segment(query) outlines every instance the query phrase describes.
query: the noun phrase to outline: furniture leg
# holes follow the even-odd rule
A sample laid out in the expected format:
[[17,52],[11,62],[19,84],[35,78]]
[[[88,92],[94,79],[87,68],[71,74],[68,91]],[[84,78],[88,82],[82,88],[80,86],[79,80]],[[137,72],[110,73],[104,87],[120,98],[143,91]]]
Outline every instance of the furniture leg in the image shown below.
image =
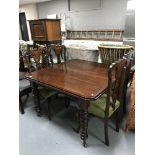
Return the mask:
[[65,107],[68,108],[69,108],[70,103],[70,99],[67,97],[65,97]]
[[80,110],[80,137],[82,141],[83,146],[86,147],[87,147],[86,142],[86,141],[88,137],[87,128],[88,130],[88,104],[89,103],[86,102],[82,103],[82,106]]
[[40,99],[39,94],[38,85],[37,84],[33,82],[32,86],[33,88],[33,97],[36,110],[38,116],[41,116],[41,112]]
[[104,121],[104,125],[105,139],[105,143],[108,147],[109,146],[109,142],[108,133],[108,119],[106,117]]
[[51,110],[52,98],[49,98],[47,102],[48,102],[48,119],[51,120]]
[[120,119],[119,116],[120,118],[119,112],[117,109],[116,114],[116,131],[119,132],[119,127]]
[[66,62],[66,47],[64,47],[64,59]]

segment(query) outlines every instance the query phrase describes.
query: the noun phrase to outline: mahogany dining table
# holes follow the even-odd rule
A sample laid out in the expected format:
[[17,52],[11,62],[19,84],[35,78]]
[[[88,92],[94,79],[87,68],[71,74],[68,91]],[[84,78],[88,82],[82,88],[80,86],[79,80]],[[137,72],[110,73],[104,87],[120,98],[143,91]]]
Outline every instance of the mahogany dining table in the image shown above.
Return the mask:
[[53,66],[46,68],[41,69],[30,73],[25,76],[25,78],[29,80],[32,84],[33,94],[35,98],[35,102],[37,113],[39,116],[41,114],[40,101],[39,96],[39,92],[37,88],[39,84],[40,85],[49,88],[53,90],[71,97],[74,97],[77,101],[77,105],[79,106],[80,110],[80,137],[82,141],[83,146],[86,147],[86,141],[88,137],[87,128],[88,130],[88,109],[89,103],[90,101],[98,99],[105,91],[108,85],[108,69],[103,64],[89,61],[73,59],[74,60],[69,60],[60,64],[54,64]]

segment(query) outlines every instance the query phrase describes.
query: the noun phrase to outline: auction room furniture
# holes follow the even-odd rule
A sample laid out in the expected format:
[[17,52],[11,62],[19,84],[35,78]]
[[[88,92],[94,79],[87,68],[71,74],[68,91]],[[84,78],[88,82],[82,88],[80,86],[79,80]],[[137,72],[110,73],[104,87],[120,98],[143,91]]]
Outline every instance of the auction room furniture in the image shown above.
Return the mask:
[[24,79],[20,79],[19,84],[19,107],[21,114],[24,114],[24,112],[25,114],[24,107],[22,99],[23,96],[27,96],[27,97],[30,95],[28,94],[32,92],[32,87],[31,89],[30,82],[28,80]]
[[34,42],[34,46],[37,43],[42,44],[57,43],[61,43],[61,34],[60,19],[41,19],[37,20],[29,20],[30,27],[32,39]]
[[[51,55],[53,50],[54,53],[53,53],[56,57],[56,62],[54,62],[54,61],[53,59],[53,63],[59,63],[66,61],[66,47],[64,45],[52,44],[48,46],[49,51],[50,49]],[[52,56],[53,58],[55,57],[53,56]]]
[[[39,48],[34,48],[31,52],[31,60],[33,59],[36,67],[36,70],[39,70],[43,68],[47,68],[50,67],[50,61],[49,63],[50,57],[49,51],[45,48],[42,49],[38,47]],[[46,102],[48,103],[48,117],[50,121],[51,119],[51,111],[49,106],[50,106],[49,104],[52,104],[52,100],[53,96],[55,96],[57,93],[54,91],[52,91],[45,87],[40,87],[42,86],[38,87],[37,91],[33,90],[34,91],[33,93],[39,94],[38,97],[39,98],[38,101],[42,103]],[[31,66],[31,61],[30,63],[28,66]],[[41,63],[41,57],[43,58]],[[41,115],[41,113],[38,113],[38,115]],[[31,73],[31,69],[30,67],[30,71]],[[36,110],[38,110],[37,108]]]
[[71,30],[67,31],[67,33],[66,40],[64,40],[64,44],[66,47],[66,54],[69,60],[70,59],[78,59],[96,62],[98,62],[99,57],[98,46],[98,45],[103,44],[118,45],[123,44],[122,33],[123,35],[123,30],[112,29],[106,30],[106,29],[104,30]]
[[33,92],[32,91],[30,84],[30,82],[28,80],[24,79],[25,74],[29,73],[28,72],[28,68],[25,66],[24,59],[24,55],[22,55],[22,53],[19,49],[19,107],[21,114],[24,114],[24,110],[23,99],[22,100],[23,96],[29,96],[29,93]]
[[103,62],[104,64],[109,66],[112,63],[119,60],[119,59],[123,58],[124,55],[128,53],[133,51],[133,47],[128,45],[108,45],[102,44],[104,45],[99,45],[98,47],[100,54],[102,64]]
[[41,113],[40,103],[38,91],[37,86],[40,85],[63,94],[76,98],[78,106],[79,106],[80,110],[80,136],[83,143],[83,146],[86,146],[86,140],[88,137],[87,131],[88,125],[88,112],[89,102],[97,99],[104,93],[107,88],[108,84],[108,72],[107,68],[105,68],[103,64],[101,64],[93,62],[80,60],[70,60],[60,64],[54,64],[53,67],[41,69],[33,72],[28,75],[24,77],[32,82],[33,82],[33,90],[34,95],[37,100],[33,100],[36,101],[37,110],[38,108],[37,113]]
[[126,113],[126,109],[127,105],[126,101],[127,95],[127,90],[131,85],[133,78],[134,73],[135,71],[133,63],[134,64],[133,60],[134,62],[133,58],[133,54],[127,53],[129,54],[125,54],[123,57],[123,59],[126,59],[127,61],[126,71],[125,78],[124,86],[124,90],[123,93],[124,91],[123,99],[124,97],[123,102],[123,109],[124,115]]
[[124,30],[118,29],[106,29],[102,30],[68,30],[67,33],[67,39],[82,39],[85,40],[83,39],[91,40],[89,39],[94,40],[109,41],[122,41],[123,39],[123,34]]
[[[93,116],[100,118],[102,120],[104,120],[104,125],[105,139],[105,143],[108,147],[109,146],[108,129],[108,121],[114,114],[116,121],[116,130],[118,133],[119,129],[119,124],[121,115],[121,109],[123,102],[123,95],[124,85],[126,70],[127,60],[123,59],[111,64],[108,70],[108,84],[107,91],[103,94],[98,99],[94,101],[90,101],[90,104],[88,108],[88,113],[92,115]],[[78,132],[79,126],[76,131]]]
[[131,89],[130,92],[131,90],[130,97],[130,107],[129,112],[127,117],[127,121],[125,131],[128,131],[128,129],[135,129],[135,77],[134,77],[131,85]]

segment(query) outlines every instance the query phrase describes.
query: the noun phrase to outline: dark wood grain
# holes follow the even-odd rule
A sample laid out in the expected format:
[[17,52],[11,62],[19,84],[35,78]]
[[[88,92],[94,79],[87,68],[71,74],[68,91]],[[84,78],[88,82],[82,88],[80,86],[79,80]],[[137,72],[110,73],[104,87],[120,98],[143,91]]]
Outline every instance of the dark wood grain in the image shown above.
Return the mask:
[[[57,63],[61,63],[61,58],[63,58],[65,62],[66,60],[66,49],[64,45],[51,45],[51,47],[55,53],[57,59]],[[63,52],[64,53],[64,59],[63,57]]]
[[29,20],[30,27],[32,38],[35,41],[48,41],[59,40],[61,39],[61,35],[60,20],[56,19],[57,20],[51,19],[40,19],[38,20]]
[[80,60],[71,60],[61,64],[54,64],[53,67],[43,69],[33,72],[26,76],[27,80],[34,81],[43,85],[45,85],[49,87],[54,88],[61,92],[66,93],[72,94],[73,96],[82,98],[86,100],[94,99],[98,98],[103,91],[104,91],[107,86],[108,82],[108,75],[107,68],[104,68],[103,64],[100,64],[92,62]]
[[[105,143],[108,147],[109,146],[108,127],[108,121],[111,116],[109,116],[109,109],[110,107],[114,109],[112,110],[115,110],[116,104],[118,99],[120,102],[120,108],[121,106],[122,102],[123,88],[125,77],[127,61],[128,60],[122,59],[110,65],[108,71],[108,86],[106,90],[107,97],[106,98],[106,106],[104,113],[105,111],[104,124],[105,139]],[[83,146],[86,147],[86,140],[88,137],[87,129],[88,127],[88,110],[89,104],[93,104],[92,103],[88,101],[87,102],[81,100],[81,102],[78,102],[78,104],[81,110],[80,111],[80,121],[79,125],[77,129],[74,130],[78,133],[80,128],[80,134],[81,138],[83,141]],[[119,131],[120,115],[120,109],[119,107],[114,113],[116,120],[116,129],[117,133]],[[96,116],[102,119],[104,118],[92,113],[89,113],[93,116]],[[106,76],[105,74],[104,76]],[[99,102],[98,104],[100,104]]]
[[133,81],[131,85],[130,101],[130,108],[127,118],[126,126],[125,131],[128,131],[129,129],[133,129],[134,131],[135,127],[135,75],[133,78]]
[[[32,72],[25,76],[26,78],[34,83],[42,85],[46,87],[48,87],[62,93],[70,96],[74,96],[77,99],[80,110],[80,137],[82,141],[83,146],[86,147],[86,141],[88,137],[87,128],[88,130],[88,111],[89,101],[97,99],[106,89],[108,85],[108,69],[102,64],[81,60],[70,60],[60,64],[54,64],[52,67],[46,68]],[[38,103],[39,105],[39,101],[38,99]]]

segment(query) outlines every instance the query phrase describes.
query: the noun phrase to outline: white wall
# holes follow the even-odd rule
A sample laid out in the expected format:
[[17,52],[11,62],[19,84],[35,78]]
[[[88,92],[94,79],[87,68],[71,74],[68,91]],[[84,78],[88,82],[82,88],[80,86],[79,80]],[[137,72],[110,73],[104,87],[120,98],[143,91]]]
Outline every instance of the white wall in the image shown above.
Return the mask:
[[[73,30],[80,29],[86,30],[93,29],[113,29],[111,28],[120,29],[124,29],[125,25],[125,15],[127,4],[127,0],[101,0],[101,7],[98,9],[87,10],[87,9],[84,11],[68,11],[68,0],[53,0],[49,2],[39,3],[37,4],[38,16],[40,18],[46,18],[48,14],[57,14],[60,18],[60,13],[66,13],[70,20],[70,26],[69,28]],[[89,0],[88,6],[92,6],[91,3],[95,2],[93,1],[95,0]],[[74,5],[74,10],[76,10],[75,6]],[[73,4],[75,2],[71,0]],[[79,8],[79,6],[76,7]]]
[[[19,7],[19,12],[25,12],[26,18],[26,20],[30,20],[37,19],[38,19],[38,14],[36,4],[26,4],[28,5],[23,5]],[[32,40],[31,37],[30,29],[29,24],[29,22],[27,21],[27,25],[28,31],[29,39]]]

